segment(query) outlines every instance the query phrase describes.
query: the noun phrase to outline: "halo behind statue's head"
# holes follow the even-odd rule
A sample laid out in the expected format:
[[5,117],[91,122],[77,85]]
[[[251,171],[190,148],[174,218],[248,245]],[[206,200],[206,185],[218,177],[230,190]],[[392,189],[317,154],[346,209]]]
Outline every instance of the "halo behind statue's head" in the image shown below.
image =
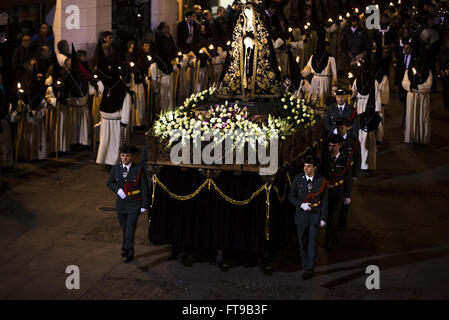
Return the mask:
[[263,4],[263,1],[261,0],[239,0],[238,3],[238,4],[247,5],[245,4],[261,5]]

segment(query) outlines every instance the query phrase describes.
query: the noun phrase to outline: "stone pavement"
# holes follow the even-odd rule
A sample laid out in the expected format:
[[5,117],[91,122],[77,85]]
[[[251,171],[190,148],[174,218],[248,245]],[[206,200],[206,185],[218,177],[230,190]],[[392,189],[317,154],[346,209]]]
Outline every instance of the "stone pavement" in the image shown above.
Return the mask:
[[[67,154],[59,160],[20,164],[18,170],[4,174],[4,185],[0,197],[0,299],[441,299],[449,299],[449,212],[448,207],[449,183],[449,112],[443,110],[441,94],[434,94],[432,100],[432,138],[430,146],[410,148],[402,143],[403,134],[400,128],[402,107],[397,103],[397,95],[392,92],[393,103],[386,110],[387,134],[378,157],[378,169],[373,177],[364,178],[355,186],[349,229],[342,233],[338,248],[330,254],[320,248],[316,276],[310,281],[302,282],[295,237],[277,259],[273,276],[265,276],[255,268],[236,267],[222,273],[206,262],[196,263],[188,269],[173,261],[165,261],[171,250],[165,246],[156,247],[147,243],[147,216],[140,217],[136,239],[136,259],[130,265],[122,264],[120,254],[120,228],[114,212],[114,195],[105,187],[108,173],[94,163],[92,151],[86,150]],[[65,287],[67,265],[78,265],[81,273],[81,290],[68,291]],[[365,285],[367,265],[376,265],[381,269],[380,290],[367,290]],[[134,138],[136,144],[143,145],[143,135],[139,134]]]

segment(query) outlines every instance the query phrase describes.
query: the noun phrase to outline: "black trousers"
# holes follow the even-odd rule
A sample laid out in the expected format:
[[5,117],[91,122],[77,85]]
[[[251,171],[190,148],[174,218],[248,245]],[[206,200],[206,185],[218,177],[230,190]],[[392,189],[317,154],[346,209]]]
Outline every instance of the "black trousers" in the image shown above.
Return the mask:
[[339,230],[343,230],[347,225],[347,219],[349,210],[349,206],[347,205],[343,205],[341,210],[340,212],[338,228]]
[[328,218],[326,230],[326,242],[337,242],[338,227],[340,219],[340,214],[343,208],[345,195],[344,194],[344,188],[341,186],[335,188],[329,189],[328,196]]
[[446,78],[441,81],[442,82],[443,96],[444,107],[447,109],[449,109],[449,78]]
[[301,262],[304,271],[310,270],[313,271],[314,269],[317,256],[317,250],[319,233],[320,225],[320,214],[314,213],[308,213],[301,210],[300,212],[296,212],[295,221],[297,229],[297,233],[300,252]]
[[140,212],[133,213],[118,213],[118,216],[122,232],[123,237],[122,250],[122,255],[126,257],[133,256],[134,254],[134,243],[135,235],[137,224],[138,219],[140,215]]

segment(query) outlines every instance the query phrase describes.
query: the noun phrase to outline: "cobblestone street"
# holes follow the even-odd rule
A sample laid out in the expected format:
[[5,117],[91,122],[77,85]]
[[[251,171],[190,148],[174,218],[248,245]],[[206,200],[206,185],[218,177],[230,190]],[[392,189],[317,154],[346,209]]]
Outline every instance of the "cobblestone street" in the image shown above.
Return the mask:
[[[432,138],[429,146],[410,148],[403,143],[403,132],[400,127],[402,107],[398,104],[397,93],[392,91],[393,102],[386,109],[386,137],[378,156],[378,168],[373,177],[364,178],[356,184],[349,219],[349,228],[342,233],[338,247],[331,254],[320,247],[315,277],[307,282],[302,280],[296,241],[292,235],[289,247],[280,253],[275,263],[275,270],[272,276],[266,276],[256,268],[236,267],[222,273],[207,262],[199,262],[190,267],[183,267],[178,261],[165,261],[170,254],[170,247],[150,245],[147,238],[147,215],[140,216],[136,238],[136,259],[129,264],[123,264],[120,255],[121,234],[119,224],[114,210],[115,195],[106,188],[106,181],[109,173],[95,163],[92,150],[73,152],[63,156],[59,161],[51,160],[33,163],[21,163],[15,171],[2,172],[3,188],[0,197],[0,299],[294,299],[449,299],[449,212],[448,208],[449,190],[449,112],[443,110],[441,92],[432,95]],[[67,265],[78,265],[81,273],[81,290],[68,291],[65,286]],[[365,286],[367,265],[378,265],[381,271],[381,289],[369,291]],[[136,135],[133,142],[141,149],[144,139],[142,132]]]

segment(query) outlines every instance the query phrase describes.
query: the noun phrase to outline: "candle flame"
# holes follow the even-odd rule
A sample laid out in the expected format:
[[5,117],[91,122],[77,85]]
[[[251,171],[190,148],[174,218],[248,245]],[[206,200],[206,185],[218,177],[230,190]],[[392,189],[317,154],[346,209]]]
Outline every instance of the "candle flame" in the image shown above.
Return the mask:
[[20,89],[21,89],[21,85],[20,81],[17,85],[17,88]]
[[355,76],[350,72],[348,74],[348,78],[351,79]]
[[135,63],[134,62],[130,62],[130,67],[134,67],[135,65]]

